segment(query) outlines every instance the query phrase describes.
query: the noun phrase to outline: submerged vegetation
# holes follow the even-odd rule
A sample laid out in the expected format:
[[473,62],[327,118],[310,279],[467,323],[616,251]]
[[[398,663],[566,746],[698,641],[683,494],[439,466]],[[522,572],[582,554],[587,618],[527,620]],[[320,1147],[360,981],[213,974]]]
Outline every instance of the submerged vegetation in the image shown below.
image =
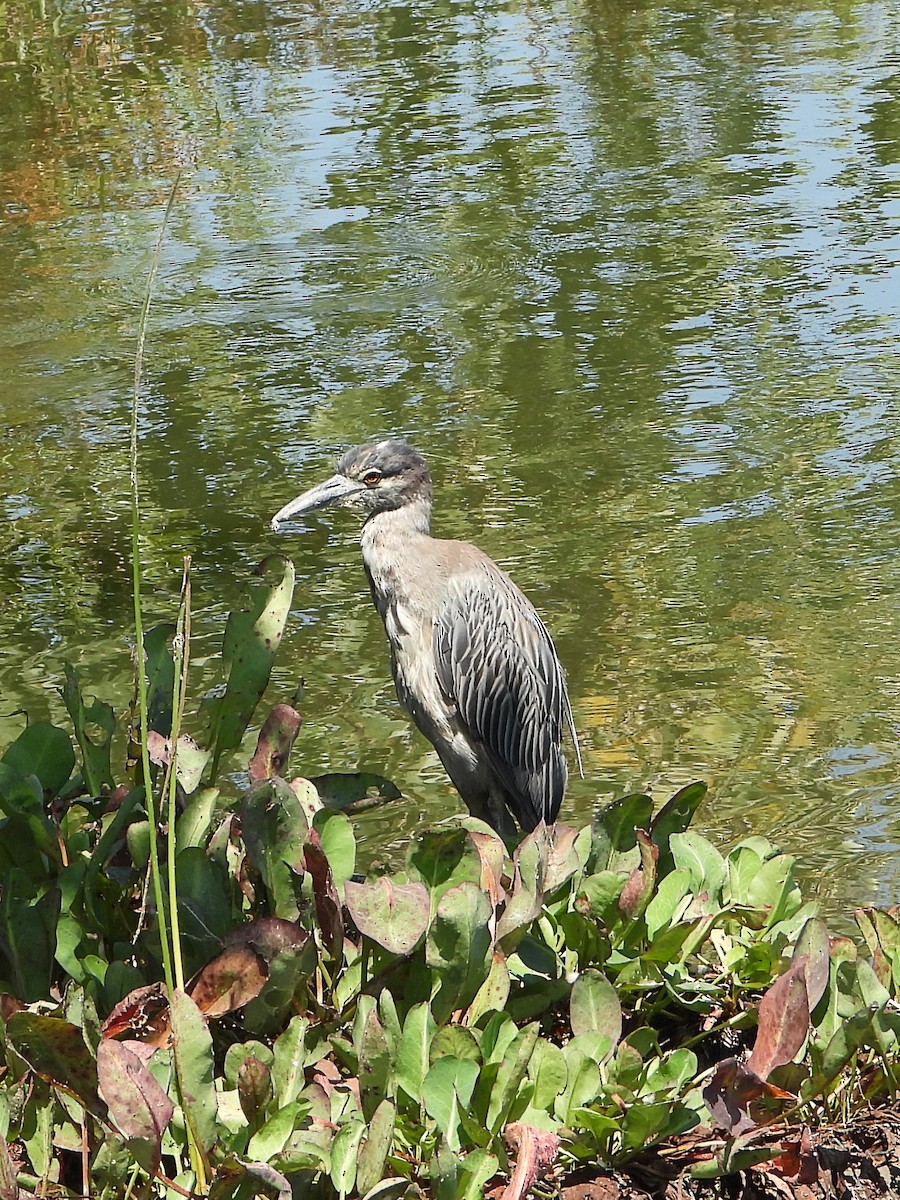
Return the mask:
[[868,954],[846,937],[832,937],[793,881],[792,860],[758,836],[723,854],[689,826],[706,788],[686,787],[655,813],[647,795],[630,795],[599,812],[589,828],[541,827],[513,848],[472,817],[443,823],[411,842],[403,869],[357,876],[352,811],[397,795],[374,776],[291,777],[286,765],[301,717],[291,704],[275,704],[263,722],[244,793],[230,798],[213,784],[225,757],[239,747],[262,695],[291,601],[293,567],[277,557],[262,564],[224,632],[223,687],[208,703],[205,746],[177,732],[185,708],[186,618],[145,635],[146,746],[161,814],[152,828],[142,788],[111,763],[115,715],[103,701],[87,699],[71,667],[62,694],[73,732],[44,722],[31,723],[0,759],[0,969],[2,1012],[0,1195],[182,1196],[480,1197],[493,1189],[512,1200],[536,1185],[552,1196],[572,1170],[639,1164],[663,1182],[682,1173],[704,1180],[749,1168],[807,1181],[818,1172],[811,1128],[896,1093],[899,1056],[900,923],[895,912],[859,912]]

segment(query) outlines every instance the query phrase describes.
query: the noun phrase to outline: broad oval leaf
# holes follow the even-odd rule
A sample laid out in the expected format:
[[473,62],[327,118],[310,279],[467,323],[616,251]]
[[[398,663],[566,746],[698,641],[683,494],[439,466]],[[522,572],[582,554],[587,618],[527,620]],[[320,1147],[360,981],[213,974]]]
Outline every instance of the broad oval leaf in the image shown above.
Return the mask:
[[24,777],[31,775],[36,776],[45,792],[54,797],[67,782],[75,765],[75,755],[69,735],[63,730],[47,722],[38,721],[31,723],[7,749],[0,760]]
[[420,883],[397,884],[385,875],[371,882],[359,883],[348,881],[345,885],[345,904],[359,931],[393,954],[404,955],[411,953],[425,932],[429,919],[429,896],[426,888]]
[[592,969],[583,972],[573,984],[570,1002],[570,1020],[572,1031],[575,1035],[591,1031],[599,1032],[609,1037],[611,1049],[615,1048],[621,1036],[622,1024],[622,1011],[618,996],[612,984],[601,972]]

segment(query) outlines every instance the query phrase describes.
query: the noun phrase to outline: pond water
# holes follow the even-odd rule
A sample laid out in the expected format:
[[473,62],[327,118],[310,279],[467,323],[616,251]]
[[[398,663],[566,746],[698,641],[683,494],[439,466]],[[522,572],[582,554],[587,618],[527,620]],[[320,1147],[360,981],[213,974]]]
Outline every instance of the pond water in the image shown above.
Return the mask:
[[184,553],[194,559],[195,695],[215,682],[211,661],[242,577],[272,547],[290,552],[299,572],[294,609],[270,695],[284,699],[304,675],[304,726],[293,761],[307,773],[368,767],[395,778],[407,798],[360,820],[369,853],[390,853],[416,826],[460,807],[432,752],[399,709],[390,683],[384,639],[360,570],[355,517],[338,511],[308,520],[306,534],[276,540],[266,527],[273,511],[328,472],[339,449],[374,435],[403,434],[430,456],[437,488],[435,532],[475,541],[506,567],[546,617],[568,672],[587,776],[572,782],[563,815],[574,822],[623,791],[650,788],[660,799],[695,777],[712,785],[701,826],[720,846],[757,831],[802,855],[805,879],[834,914],[857,902],[898,900],[900,666],[896,550],[900,535],[897,432],[900,379],[900,14],[890,2],[738,4],[600,0],[369,0],[365,3],[7,0],[0,44],[0,364],[5,523],[0,528],[0,741],[21,729],[19,710],[55,715],[63,659],[75,660],[91,689],[125,710],[132,690],[127,434],[136,323],[169,185],[183,171],[150,323],[141,429],[147,621],[173,617]]

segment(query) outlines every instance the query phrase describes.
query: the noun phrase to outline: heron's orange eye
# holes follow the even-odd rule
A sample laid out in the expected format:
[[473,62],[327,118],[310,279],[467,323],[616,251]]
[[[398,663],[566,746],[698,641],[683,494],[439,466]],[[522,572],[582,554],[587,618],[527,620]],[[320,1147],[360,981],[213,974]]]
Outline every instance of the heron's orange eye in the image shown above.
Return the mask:
[[381,472],[374,470],[369,470],[363,477],[363,481],[367,486],[372,487],[378,484],[382,477]]

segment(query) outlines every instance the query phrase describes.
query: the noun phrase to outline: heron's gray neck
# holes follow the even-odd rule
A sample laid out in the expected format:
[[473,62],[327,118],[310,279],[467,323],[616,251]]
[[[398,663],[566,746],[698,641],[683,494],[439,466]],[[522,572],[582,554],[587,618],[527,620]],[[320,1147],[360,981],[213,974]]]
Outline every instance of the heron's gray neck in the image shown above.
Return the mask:
[[430,498],[420,496],[398,508],[379,511],[371,515],[364,524],[361,536],[363,547],[367,543],[399,540],[429,535],[432,506]]

